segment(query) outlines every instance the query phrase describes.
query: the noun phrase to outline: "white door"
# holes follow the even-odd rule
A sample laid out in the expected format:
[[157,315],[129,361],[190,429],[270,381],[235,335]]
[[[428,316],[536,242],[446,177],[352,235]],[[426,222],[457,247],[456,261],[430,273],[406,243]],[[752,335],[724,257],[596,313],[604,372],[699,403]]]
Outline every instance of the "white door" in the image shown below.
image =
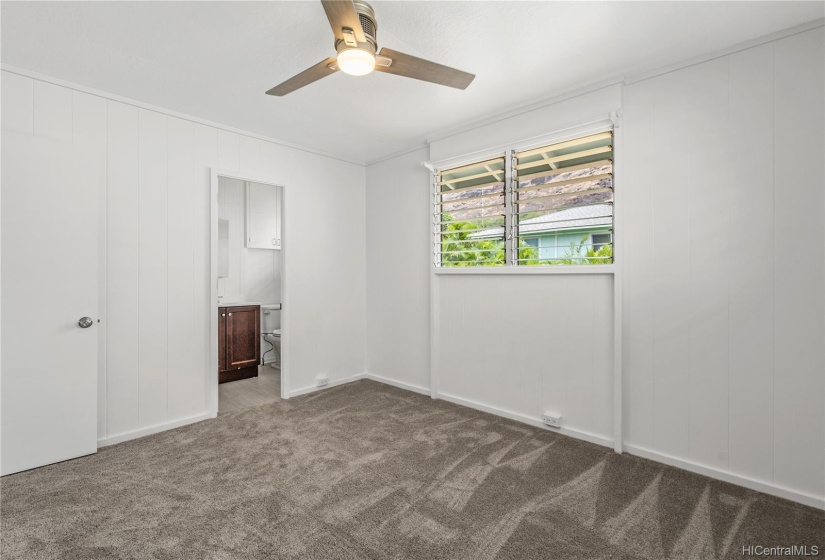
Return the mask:
[[[0,323],[0,382],[1,403],[0,475],[12,473],[96,452],[98,291],[98,177],[78,148],[69,143],[2,131],[2,191],[0,201],[1,238]],[[87,316],[92,323],[83,329],[78,321]]]

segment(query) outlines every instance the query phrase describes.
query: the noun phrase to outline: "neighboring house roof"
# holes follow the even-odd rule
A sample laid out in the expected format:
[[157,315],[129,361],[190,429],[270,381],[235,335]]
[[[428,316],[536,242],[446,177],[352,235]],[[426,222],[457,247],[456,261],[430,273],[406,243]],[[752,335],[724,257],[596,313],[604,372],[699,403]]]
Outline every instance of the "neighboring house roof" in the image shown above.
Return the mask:
[[[534,235],[569,230],[608,227],[612,225],[612,204],[597,204],[570,208],[523,221],[519,225],[519,235]],[[497,237],[501,235],[501,228],[490,228],[471,234],[470,238],[478,238]]]

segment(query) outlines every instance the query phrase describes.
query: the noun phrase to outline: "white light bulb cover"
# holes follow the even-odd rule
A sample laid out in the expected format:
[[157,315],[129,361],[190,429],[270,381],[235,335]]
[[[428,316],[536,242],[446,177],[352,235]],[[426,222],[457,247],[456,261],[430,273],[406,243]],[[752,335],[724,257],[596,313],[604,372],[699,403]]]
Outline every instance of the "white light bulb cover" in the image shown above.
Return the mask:
[[360,76],[368,74],[374,70],[375,66],[375,56],[371,53],[361,49],[354,48],[352,49],[346,49],[337,54],[337,64],[340,70],[348,75]]

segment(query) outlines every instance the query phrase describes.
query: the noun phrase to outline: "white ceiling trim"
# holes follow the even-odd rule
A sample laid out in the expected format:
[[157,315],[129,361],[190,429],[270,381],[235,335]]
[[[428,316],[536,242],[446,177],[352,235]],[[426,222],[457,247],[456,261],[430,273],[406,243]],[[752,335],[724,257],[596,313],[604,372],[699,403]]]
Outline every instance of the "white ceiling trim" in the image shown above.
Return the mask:
[[478,128],[526,113],[573,98],[618,84],[624,83],[624,76],[616,76],[612,78],[565,90],[561,92],[557,92],[526,104],[521,105],[510,110],[479,120],[475,120],[428,135],[427,140],[428,144]]
[[429,142],[424,142],[426,143],[419,144],[414,147],[412,147],[372,160],[368,161],[365,165],[368,166],[386,161],[409,154],[420,150],[429,148]]
[[163,114],[184,120],[272,143],[282,146],[361,166],[367,166],[366,162],[319,150],[251,132],[208,120],[196,117],[126,97],[92,88],[8,64],[1,63],[0,70],[27,77],[40,81],[75,90],[95,96]]
[[522,105],[503,113],[499,113],[481,120],[476,120],[429,135],[424,143],[366,162],[367,166],[385,161],[428,147],[434,142],[481,127],[510,118],[538,109],[605,88],[623,83],[623,77],[616,77],[573,89],[565,90],[565,92],[543,97],[539,100]]
[[625,78],[624,83],[627,85],[642,81],[722,57],[761,45],[779,40],[825,26],[825,18],[820,18],[815,20],[734,45],[714,52],[662,67],[643,72],[631,74]]

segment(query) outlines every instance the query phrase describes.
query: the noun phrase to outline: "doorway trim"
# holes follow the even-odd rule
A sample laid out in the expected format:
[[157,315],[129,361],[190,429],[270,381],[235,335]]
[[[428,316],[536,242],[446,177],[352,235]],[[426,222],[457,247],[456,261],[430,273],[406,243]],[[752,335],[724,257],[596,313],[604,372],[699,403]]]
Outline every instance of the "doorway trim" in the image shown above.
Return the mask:
[[210,171],[210,288],[209,293],[210,319],[210,351],[206,401],[213,416],[217,415],[219,403],[218,394],[218,291],[217,287],[218,233],[218,187],[220,178],[225,178],[281,187],[281,250],[281,330],[281,399],[289,399],[289,324],[288,285],[286,271],[288,244],[286,233],[286,220],[287,190],[284,183],[272,177],[212,167]]

